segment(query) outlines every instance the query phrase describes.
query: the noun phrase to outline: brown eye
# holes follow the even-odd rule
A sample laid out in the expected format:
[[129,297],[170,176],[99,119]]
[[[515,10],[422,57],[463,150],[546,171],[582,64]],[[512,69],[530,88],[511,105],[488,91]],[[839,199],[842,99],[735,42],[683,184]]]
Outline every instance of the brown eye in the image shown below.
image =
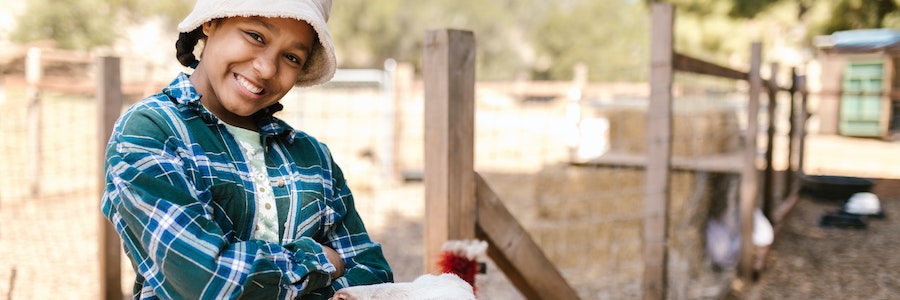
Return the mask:
[[264,43],[264,40],[262,36],[254,32],[245,32],[249,37],[255,40],[260,43]]
[[288,60],[289,61],[295,64],[302,65],[302,60],[298,57],[294,55],[290,54],[285,55],[285,56]]

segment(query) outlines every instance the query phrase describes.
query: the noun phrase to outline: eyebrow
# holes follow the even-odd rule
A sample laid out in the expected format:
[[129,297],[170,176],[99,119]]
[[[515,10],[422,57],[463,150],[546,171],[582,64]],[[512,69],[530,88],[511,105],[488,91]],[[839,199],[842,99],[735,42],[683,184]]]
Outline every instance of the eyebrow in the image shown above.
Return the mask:
[[265,22],[261,17],[257,17],[256,16],[252,17],[246,18],[248,21],[257,25],[264,27],[268,30],[277,33],[279,33],[281,29],[268,22]]
[[[268,22],[266,22],[260,17],[253,17],[247,19],[251,22],[264,27],[268,30],[276,34],[280,34],[280,28]],[[311,46],[299,42],[294,44],[294,47],[299,50],[303,51],[307,54],[311,52]],[[315,32],[315,29],[312,30]],[[303,22],[305,21],[300,21]]]

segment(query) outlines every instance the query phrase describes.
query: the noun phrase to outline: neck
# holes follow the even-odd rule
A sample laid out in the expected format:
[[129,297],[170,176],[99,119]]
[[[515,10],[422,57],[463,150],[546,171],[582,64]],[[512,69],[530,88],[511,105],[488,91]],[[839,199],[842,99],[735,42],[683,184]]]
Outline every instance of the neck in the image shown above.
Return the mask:
[[222,120],[226,123],[233,126],[253,131],[259,131],[259,127],[250,117],[246,117],[235,121],[231,121],[223,119]]

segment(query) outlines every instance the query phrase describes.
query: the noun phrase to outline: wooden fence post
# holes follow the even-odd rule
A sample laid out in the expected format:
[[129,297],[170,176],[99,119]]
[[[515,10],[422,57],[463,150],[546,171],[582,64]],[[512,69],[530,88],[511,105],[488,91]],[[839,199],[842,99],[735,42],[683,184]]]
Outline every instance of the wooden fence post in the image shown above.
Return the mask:
[[425,229],[424,234],[425,245],[424,266],[426,273],[432,273],[437,269],[436,262],[442,246],[448,240],[471,239],[475,238],[476,207],[475,196],[474,145],[475,49],[474,33],[467,31],[442,29],[427,31],[425,39],[425,50],[423,60],[423,70],[425,101],[424,140]]
[[385,121],[384,138],[381,151],[383,153],[380,157],[381,161],[381,175],[387,178],[394,183],[399,177],[394,168],[399,157],[397,156],[398,138],[396,129],[400,115],[398,114],[399,106],[397,101],[396,76],[398,63],[393,59],[386,59],[383,64],[384,70],[381,88],[384,96],[382,110],[383,117]]
[[27,87],[28,106],[27,107],[29,144],[28,145],[28,153],[30,153],[30,164],[28,177],[29,183],[29,191],[32,196],[36,196],[40,194],[40,188],[42,172],[42,133],[41,90],[39,86],[41,80],[43,76],[42,57],[42,50],[39,48],[30,48],[27,52],[26,57],[25,68]]
[[673,59],[674,55],[673,40],[674,9],[672,4],[654,4],[651,9],[652,20],[650,98],[647,110],[647,159],[644,206],[643,237],[643,254],[644,260],[643,283],[643,299],[665,299],[667,292],[667,234],[669,187],[669,168],[671,160]]
[[765,167],[763,187],[763,196],[762,210],[764,214],[769,220],[773,220],[776,208],[774,196],[774,147],[776,132],[776,117],[778,102],[777,97],[780,90],[777,81],[777,77],[779,64],[774,62],[770,64],[770,77],[768,81],[767,90],[768,97],[767,112],[767,122],[765,160]]
[[394,86],[394,99],[391,99],[394,103],[395,112],[393,128],[393,150],[394,164],[391,166],[394,178],[404,178],[404,169],[406,161],[403,159],[404,155],[403,151],[404,119],[405,115],[404,110],[404,99],[410,99],[415,75],[413,66],[409,63],[398,63],[395,71],[393,80]]
[[757,148],[759,99],[762,87],[762,80],[760,75],[761,55],[761,43],[755,41],[751,47],[751,62],[748,80],[750,84],[747,112],[747,126],[744,150],[744,165],[741,175],[739,212],[741,233],[740,240],[740,257],[738,269],[740,277],[746,282],[751,282],[753,277],[753,261],[755,253],[755,247],[752,242],[753,222],[754,211],[757,205],[758,189]]
[[796,163],[797,167],[796,171],[798,177],[804,174],[803,168],[804,164],[805,139],[806,133],[807,120],[809,116],[807,109],[808,90],[806,85],[807,79],[806,75],[801,75],[798,80],[798,84],[800,93],[799,110],[799,116],[796,121],[796,128],[798,129],[796,133],[797,144],[797,152]]
[[[101,57],[96,60],[98,70],[97,83],[97,99],[99,116],[98,131],[101,176],[99,176],[101,189],[105,188],[105,176],[104,167],[107,141],[112,132],[114,123],[121,113],[123,105],[120,74],[120,57]],[[102,299],[121,299],[123,295],[121,288],[121,245],[118,235],[110,222],[101,216],[99,219],[100,223],[99,257],[100,265],[99,269],[101,273],[99,279]]]
[[784,188],[780,197],[780,198],[785,199],[789,197],[794,187],[795,173],[797,166],[795,163],[797,145],[795,137],[797,130],[797,107],[798,99],[797,95],[799,78],[796,67],[791,67],[791,85],[789,89],[789,110],[788,123],[789,129],[787,134],[788,138],[788,143],[786,157],[787,166],[786,166],[784,182]]

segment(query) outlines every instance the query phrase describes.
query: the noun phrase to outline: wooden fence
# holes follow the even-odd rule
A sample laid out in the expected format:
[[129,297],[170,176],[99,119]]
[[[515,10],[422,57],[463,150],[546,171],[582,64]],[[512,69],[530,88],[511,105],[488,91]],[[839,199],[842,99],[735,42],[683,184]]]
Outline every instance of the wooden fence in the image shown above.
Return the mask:
[[[735,159],[720,160],[715,166],[682,164],[681,168],[703,167],[707,171],[735,172],[741,175],[739,207],[740,213],[741,244],[738,271],[741,280],[749,282],[763,266],[753,263],[764,255],[752,244],[753,212],[759,206],[777,227],[797,200],[796,173],[801,172],[806,100],[803,76],[793,75],[791,87],[777,86],[777,64],[771,64],[772,75],[766,81],[761,76],[761,43],[752,43],[750,69],[747,73],[674,52],[674,10],[671,4],[654,4],[651,9],[653,23],[651,60],[650,95],[647,116],[647,157],[636,162],[646,168],[643,232],[643,251],[644,269],[642,286],[644,299],[661,299],[667,297],[667,280],[669,173],[673,167],[672,144],[672,127],[673,73],[684,72],[749,82],[747,118],[748,122],[741,154]],[[578,299],[577,295],[530,236],[509,212],[491,188],[473,169],[474,87],[474,37],[469,31],[439,30],[427,32],[423,67],[425,90],[425,188],[426,192],[425,269],[433,273],[441,245],[448,240],[478,238],[489,242],[488,254],[527,299]],[[787,153],[789,165],[784,178],[785,194],[774,195],[774,154],[776,95],[786,91],[790,97],[790,142]],[[764,89],[768,93],[766,143],[761,161],[757,144],[759,121],[760,96]],[[760,175],[764,184],[759,184]]]
[[[741,176],[739,208],[740,213],[741,243],[738,270],[741,281],[750,282],[763,267],[760,263],[765,252],[758,252],[752,241],[754,211],[758,206],[777,228],[796,201],[799,186],[793,183],[799,177],[794,174],[802,171],[803,136],[807,115],[805,110],[807,95],[804,84],[806,78],[793,72],[791,87],[779,87],[777,81],[778,63],[773,63],[770,68],[771,74],[769,80],[764,80],[760,75],[762,51],[760,42],[751,44],[750,72],[739,71],[677,53],[674,49],[674,7],[670,4],[654,4],[651,8],[652,17],[651,92],[648,115],[648,146],[644,233],[644,299],[660,299],[666,297],[667,263],[667,226],[668,180],[671,163],[672,111],[672,83],[673,73],[679,71],[749,82],[747,117],[748,122],[743,145],[743,154],[738,168]],[[774,194],[775,179],[773,167],[777,98],[779,92],[787,92],[790,97],[789,145],[787,151],[789,165],[784,178],[784,195]],[[764,88],[768,93],[766,143],[763,162],[763,185],[759,184],[759,151],[757,144],[759,121],[760,95]]]
[[425,93],[425,227],[425,246],[424,265],[427,272],[434,272],[441,246],[447,241],[478,238],[489,242],[488,255],[508,277],[514,286],[528,299],[578,299],[578,295],[546,257],[538,245],[517,221],[487,184],[474,170],[475,64],[475,39],[471,32],[445,29],[430,31],[426,33],[423,66]]
[[[29,160],[28,175],[29,192],[32,197],[41,194],[42,176],[41,138],[42,128],[42,92],[46,90],[72,92],[83,94],[94,94],[97,99],[97,106],[100,121],[96,129],[100,137],[98,145],[100,156],[98,160],[102,168],[107,140],[103,137],[107,137],[112,133],[113,124],[121,112],[123,98],[120,65],[121,60],[117,57],[92,57],[87,53],[52,49],[35,48],[29,49],[25,55],[25,82],[27,86],[28,120],[29,151],[32,155]],[[99,285],[103,299],[118,299],[122,298],[121,283],[121,249],[119,237],[110,223],[97,212],[96,220],[101,223],[98,244],[98,259],[100,267]],[[97,71],[96,82],[92,84],[88,83],[47,83],[45,72],[46,64],[61,63],[80,65],[95,64]],[[103,175],[99,173],[100,187],[104,185]]]

